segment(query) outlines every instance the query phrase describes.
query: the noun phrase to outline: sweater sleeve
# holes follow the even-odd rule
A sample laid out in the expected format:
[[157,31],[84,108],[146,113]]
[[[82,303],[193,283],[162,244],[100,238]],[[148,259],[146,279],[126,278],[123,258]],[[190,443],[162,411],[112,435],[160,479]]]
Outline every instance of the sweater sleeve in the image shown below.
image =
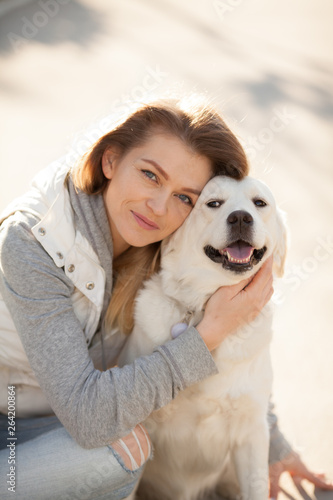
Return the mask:
[[292,450],[292,448],[286,439],[281,432],[278,427],[278,421],[277,417],[273,411],[274,409],[274,405],[270,399],[269,405],[268,416],[268,420],[270,432],[269,460],[269,464],[271,465],[284,459]]
[[81,447],[90,448],[106,445],[127,434],[135,425],[144,420],[154,411],[169,403],[181,390],[218,372],[211,355],[196,329],[192,328],[179,337],[156,349],[151,355],[137,359],[133,363],[122,368],[113,368],[104,372],[95,369],[87,348],[82,328],[72,306],[73,285],[61,268],[57,268],[53,261],[31,233],[32,222],[29,217],[21,214],[19,219],[15,215],[16,222],[8,220],[2,224],[0,232],[0,290],[13,319],[29,361],[39,383],[53,410],[64,426]]

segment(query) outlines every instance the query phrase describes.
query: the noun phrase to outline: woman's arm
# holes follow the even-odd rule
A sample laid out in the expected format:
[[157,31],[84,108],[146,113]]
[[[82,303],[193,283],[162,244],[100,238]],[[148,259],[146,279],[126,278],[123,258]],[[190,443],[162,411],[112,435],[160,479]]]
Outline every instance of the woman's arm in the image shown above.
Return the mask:
[[[216,373],[217,368],[207,348],[220,343],[231,332],[238,322],[248,321],[250,316],[257,314],[262,306],[258,296],[267,296],[268,272],[260,272],[250,285],[243,291],[244,284],[219,290],[210,301],[210,306],[206,308],[204,332],[191,328],[178,338],[156,348],[153,354],[138,359],[130,365],[101,372],[95,369],[90,358],[81,326],[74,312],[72,304],[73,285],[61,268],[57,268],[53,261],[31,234],[31,227],[37,222],[33,217],[20,214],[21,219],[13,223],[5,222],[1,227],[0,250],[1,254],[0,285],[1,292],[14,321],[31,366],[42,389],[55,413],[69,432],[81,446],[89,448],[100,446],[113,441],[126,434],[139,423],[143,421],[155,410],[167,404],[182,390]],[[232,308],[225,304],[222,315],[220,303],[224,304],[226,296],[232,303]],[[219,321],[212,321],[217,316]]]
[[292,448],[279,429],[278,425],[278,421],[277,417],[274,412],[274,405],[271,399],[269,403],[268,416],[268,420],[270,432],[270,438],[269,461],[269,465],[273,464],[282,460],[292,452]]
[[300,456],[296,453],[278,428],[278,419],[274,412],[274,405],[271,400],[269,404],[268,418],[270,433],[269,463],[270,467],[270,497],[273,499],[277,497],[280,490],[279,483],[281,474],[286,471],[290,474],[296,484],[300,482],[303,478],[311,482],[316,486],[324,490],[333,490],[333,482],[326,479],[324,473],[315,473],[309,470],[303,462]]
[[131,365],[102,372],[95,369],[90,358],[81,326],[74,312],[72,304],[73,285],[61,268],[57,268],[53,261],[31,234],[30,228],[37,222],[30,215],[16,216],[16,222],[6,222],[1,226],[0,249],[1,258],[0,269],[0,289],[20,336],[31,366],[42,389],[55,413],[68,431],[82,447],[90,448],[105,445],[129,433],[138,423],[143,421],[155,410],[169,403],[179,391],[217,372],[216,366],[202,339],[193,327],[182,337],[156,349],[150,356],[138,359]]

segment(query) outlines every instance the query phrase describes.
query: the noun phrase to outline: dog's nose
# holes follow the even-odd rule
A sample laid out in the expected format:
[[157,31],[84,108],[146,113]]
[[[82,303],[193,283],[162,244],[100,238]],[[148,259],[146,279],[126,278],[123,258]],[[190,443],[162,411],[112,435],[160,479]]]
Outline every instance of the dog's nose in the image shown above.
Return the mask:
[[236,210],[229,215],[227,219],[227,223],[231,225],[237,225],[242,226],[243,223],[247,225],[251,225],[253,222],[253,218],[250,213],[247,212],[242,210]]

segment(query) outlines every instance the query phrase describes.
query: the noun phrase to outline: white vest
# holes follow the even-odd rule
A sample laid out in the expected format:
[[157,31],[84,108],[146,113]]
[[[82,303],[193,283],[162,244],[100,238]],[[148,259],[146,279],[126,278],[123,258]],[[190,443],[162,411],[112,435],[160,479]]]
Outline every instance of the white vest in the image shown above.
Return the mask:
[[[19,210],[36,215],[41,221],[32,228],[33,234],[53,260],[57,267],[63,267],[66,274],[75,286],[75,291],[72,297],[74,311],[80,322],[84,332],[88,347],[97,328],[103,304],[105,281],[105,273],[96,254],[87,240],[74,226],[74,216],[70,201],[69,194],[64,184],[68,168],[63,166],[61,162],[54,162],[35,177],[32,183],[32,189],[24,196],[14,201],[0,217],[0,222]],[[7,415],[7,386],[16,385],[16,416],[23,417],[52,414],[53,412],[42,392],[31,368],[10,314],[0,294],[0,412]]]

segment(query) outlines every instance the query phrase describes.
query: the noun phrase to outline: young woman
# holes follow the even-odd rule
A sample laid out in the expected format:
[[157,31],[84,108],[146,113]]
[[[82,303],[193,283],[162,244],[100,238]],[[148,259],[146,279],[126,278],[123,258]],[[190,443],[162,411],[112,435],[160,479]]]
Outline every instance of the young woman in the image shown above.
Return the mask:
[[[141,423],[153,411],[170,402],[179,391],[217,372],[210,352],[241,323],[258,313],[272,295],[271,262],[264,266],[244,291],[246,283],[218,290],[209,301],[202,321],[152,354],[120,369],[115,366],[117,357],[133,325],[133,300],[144,279],[157,269],[160,242],[179,227],[191,211],[203,187],[212,176],[222,174],[240,178],[248,173],[248,163],[239,142],[216,112],[205,106],[186,106],[180,101],[162,101],[139,108],[100,139],[71,171],[58,161],[35,178],[32,189],[9,207],[3,215],[0,233],[0,289],[2,297],[0,304],[0,413],[1,435],[0,468],[0,497],[9,499],[14,490],[16,499],[120,499],[130,495],[151,453],[150,439]],[[278,430],[275,417],[272,413],[271,461],[276,462],[291,454],[291,449]],[[115,328],[108,336],[103,329],[107,313]]]

